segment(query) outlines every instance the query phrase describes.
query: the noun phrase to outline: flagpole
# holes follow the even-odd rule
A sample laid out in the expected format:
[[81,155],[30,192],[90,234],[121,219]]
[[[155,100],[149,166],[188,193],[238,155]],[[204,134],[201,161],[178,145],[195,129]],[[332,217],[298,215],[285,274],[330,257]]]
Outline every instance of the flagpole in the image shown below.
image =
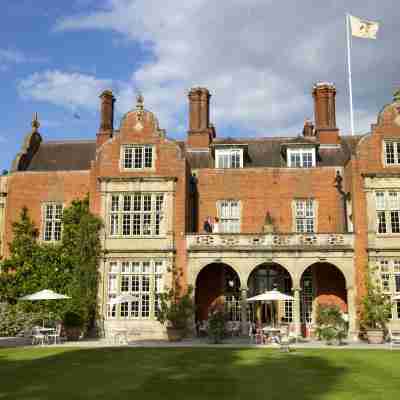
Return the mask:
[[346,24],[347,46],[348,68],[349,91],[350,113],[351,134],[353,137],[354,133],[354,119],[353,108],[352,87],[351,66],[351,56],[350,51],[351,47],[350,40],[350,28],[349,19],[350,15],[346,13]]

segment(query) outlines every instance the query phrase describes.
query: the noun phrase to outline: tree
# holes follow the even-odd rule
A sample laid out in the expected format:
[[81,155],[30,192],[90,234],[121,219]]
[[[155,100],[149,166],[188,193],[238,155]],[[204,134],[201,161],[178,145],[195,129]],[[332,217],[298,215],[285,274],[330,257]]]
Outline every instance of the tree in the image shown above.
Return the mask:
[[46,288],[69,295],[72,299],[67,301],[27,302],[20,303],[26,311],[37,312],[47,315],[50,310],[54,318],[62,318],[68,312],[74,312],[80,316],[84,328],[88,329],[92,326],[97,312],[97,300],[98,278],[97,266],[101,251],[99,232],[102,226],[101,220],[90,213],[88,196],[82,200],[75,200],[63,211],[63,227],[61,243],[47,244],[37,242],[38,231],[29,217],[27,207],[22,208],[19,221],[13,223],[13,240],[10,244],[10,257],[1,263],[4,273],[0,274],[0,302],[4,301],[10,304],[16,304],[20,297]]

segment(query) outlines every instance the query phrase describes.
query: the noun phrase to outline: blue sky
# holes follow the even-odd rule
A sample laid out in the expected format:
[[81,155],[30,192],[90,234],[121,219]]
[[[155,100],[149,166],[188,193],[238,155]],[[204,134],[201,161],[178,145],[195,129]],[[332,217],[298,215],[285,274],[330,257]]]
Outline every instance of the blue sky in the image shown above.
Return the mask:
[[4,4],[0,34],[0,72],[3,122],[0,134],[1,169],[8,169],[29,130],[33,113],[38,112],[41,123],[40,131],[45,140],[72,139],[94,139],[98,126],[98,96],[103,89],[112,88],[117,98],[117,128],[121,115],[134,106],[137,90],[143,91],[146,108],[156,113],[162,126],[170,137],[184,138],[187,125],[187,90],[194,85],[206,85],[212,93],[211,117],[217,129],[218,136],[262,136],[295,135],[301,132],[304,119],[313,117],[312,84],[320,80],[333,82],[337,87],[337,121],[342,131],[349,132],[344,15],[346,11],[358,16],[380,21],[378,40],[353,39],[352,58],[356,132],[366,132],[383,105],[390,102],[393,90],[400,86],[398,45],[400,8],[398,1],[386,0],[384,8],[375,1],[340,0],[323,2],[303,0],[297,9],[294,1],[236,0],[221,2],[202,0],[83,0],[61,1],[15,0]]

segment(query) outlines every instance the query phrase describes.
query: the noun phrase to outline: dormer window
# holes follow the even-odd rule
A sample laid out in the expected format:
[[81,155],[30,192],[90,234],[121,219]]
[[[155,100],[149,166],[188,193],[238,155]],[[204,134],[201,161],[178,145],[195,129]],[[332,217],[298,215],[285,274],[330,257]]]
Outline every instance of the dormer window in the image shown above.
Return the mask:
[[287,148],[287,163],[288,167],[293,168],[311,168],[316,166],[316,157],[315,148]]
[[243,168],[243,149],[229,149],[215,149],[215,164],[216,168]]
[[153,146],[149,145],[123,145],[121,152],[121,163],[123,169],[149,169],[153,168],[154,157],[153,154]]

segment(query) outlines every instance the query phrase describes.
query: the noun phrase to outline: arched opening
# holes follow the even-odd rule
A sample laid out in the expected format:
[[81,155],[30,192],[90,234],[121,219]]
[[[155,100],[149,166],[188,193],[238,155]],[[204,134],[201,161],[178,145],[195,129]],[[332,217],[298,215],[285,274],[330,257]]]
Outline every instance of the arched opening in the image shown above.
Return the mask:
[[208,320],[208,313],[214,308],[224,308],[230,321],[240,321],[241,317],[240,286],[240,278],[234,269],[228,265],[223,263],[212,263],[204,267],[197,276],[196,283],[195,301],[196,305],[196,321],[203,321]]
[[346,281],[342,272],[335,265],[328,263],[320,262],[310,265],[303,273],[301,279],[301,293],[300,312],[303,336],[312,336],[314,328],[317,308],[318,305],[337,305],[341,309],[343,313],[347,313],[347,298]]
[[[276,289],[285,294],[291,295],[292,289],[292,280],[288,271],[280,265],[275,263],[263,263],[255,268],[250,275],[248,279],[248,298],[271,290]],[[248,303],[248,317],[250,321],[259,323],[272,325],[276,320],[280,324],[289,324],[293,322],[293,301],[280,301],[267,304]]]

